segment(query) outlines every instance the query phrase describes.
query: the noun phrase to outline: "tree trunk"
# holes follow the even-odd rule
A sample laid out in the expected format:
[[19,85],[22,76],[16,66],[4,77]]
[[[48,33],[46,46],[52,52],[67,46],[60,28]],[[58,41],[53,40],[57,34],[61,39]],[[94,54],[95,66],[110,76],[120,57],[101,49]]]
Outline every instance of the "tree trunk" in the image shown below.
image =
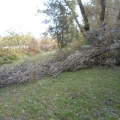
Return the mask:
[[105,0],[102,0],[100,1],[101,7],[100,19],[100,23],[104,28],[105,25],[104,21],[105,17]]
[[81,0],[77,0],[81,13],[83,18],[84,24],[84,28],[85,32],[89,31],[90,29],[87,15],[86,15],[84,7]]
[[114,0],[115,4],[116,11],[117,17],[117,21],[120,21],[120,0]]
[[73,12],[72,7],[71,9],[72,13],[75,20],[80,30],[84,37],[85,35],[84,30],[83,29],[76,16],[75,15],[74,10]]
[[117,21],[120,21],[120,10],[117,17]]
[[68,6],[71,11],[75,21],[77,24],[80,30],[83,35],[84,37],[85,35],[85,33],[82,26],[79,22],[75,14],[75,12],[71,7],[69,4],[70,3],[66,0],[64,0],[67,6]]

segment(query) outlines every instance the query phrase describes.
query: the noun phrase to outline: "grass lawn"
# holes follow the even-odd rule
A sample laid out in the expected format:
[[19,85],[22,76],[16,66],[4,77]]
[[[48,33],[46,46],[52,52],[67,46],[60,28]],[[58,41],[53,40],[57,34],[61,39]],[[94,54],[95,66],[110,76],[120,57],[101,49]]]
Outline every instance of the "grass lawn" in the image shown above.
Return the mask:
[[25,84],[6,87],[0,89],[0,120],[120,120],[120,66],[119,68],[111,69],[93,68],[91,69],[81,70],[74,72],[65,72],[55,77],[49,77],[45,79],[39,80],[29,83]]

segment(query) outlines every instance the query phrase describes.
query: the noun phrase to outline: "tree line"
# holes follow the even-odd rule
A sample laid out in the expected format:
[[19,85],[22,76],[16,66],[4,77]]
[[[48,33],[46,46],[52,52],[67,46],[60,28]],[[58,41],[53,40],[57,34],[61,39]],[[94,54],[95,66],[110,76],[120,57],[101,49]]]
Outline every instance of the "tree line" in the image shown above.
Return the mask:
[[118,0],[91,0],[86,3],[83,3],[82,0],[48,0],[48,1],[44,3],[46,7],[46,9],[44,10],[39,10],[38,8],[38,12],[45,14],[49,17],[49,19],[45,19],[43,23],[48,24],[48,28],[46,32],[43,34],[45,34],[49,33],[57,42],[60,49],[64,48],[66,45],[76,39],[79,40],[80,36],[84,36],[85,37],[88,31],[93,30],[94,30],[99,27],[99,28],[103,28],[103,26],[105,31],[106,27],[107,26],[116,24],[119,20],[120,22],[120,1]]

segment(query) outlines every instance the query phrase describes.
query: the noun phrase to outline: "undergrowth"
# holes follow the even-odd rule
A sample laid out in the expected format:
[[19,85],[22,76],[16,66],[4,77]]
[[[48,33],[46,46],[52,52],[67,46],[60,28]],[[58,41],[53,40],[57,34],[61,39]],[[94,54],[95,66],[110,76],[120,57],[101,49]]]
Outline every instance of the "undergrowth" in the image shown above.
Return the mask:
[[10,64],[18,60],[19,58],[19,56],[15,55],[5,55],[7,56],[0,57],[0,66],[6,64]]

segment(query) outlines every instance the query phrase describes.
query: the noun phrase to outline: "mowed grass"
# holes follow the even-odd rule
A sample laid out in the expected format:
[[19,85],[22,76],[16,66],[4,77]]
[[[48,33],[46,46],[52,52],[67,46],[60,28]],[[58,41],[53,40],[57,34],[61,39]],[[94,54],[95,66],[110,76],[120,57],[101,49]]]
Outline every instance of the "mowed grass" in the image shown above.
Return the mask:
[[25,84],[6,87],[0,89],[0,120],[120,120],[120,66],[119,68],[109,69],[104,69],[96,68],[81,70],[74,72],[65,72],[55,77],[49,77],[45,79],[39,80],[29,83]]

